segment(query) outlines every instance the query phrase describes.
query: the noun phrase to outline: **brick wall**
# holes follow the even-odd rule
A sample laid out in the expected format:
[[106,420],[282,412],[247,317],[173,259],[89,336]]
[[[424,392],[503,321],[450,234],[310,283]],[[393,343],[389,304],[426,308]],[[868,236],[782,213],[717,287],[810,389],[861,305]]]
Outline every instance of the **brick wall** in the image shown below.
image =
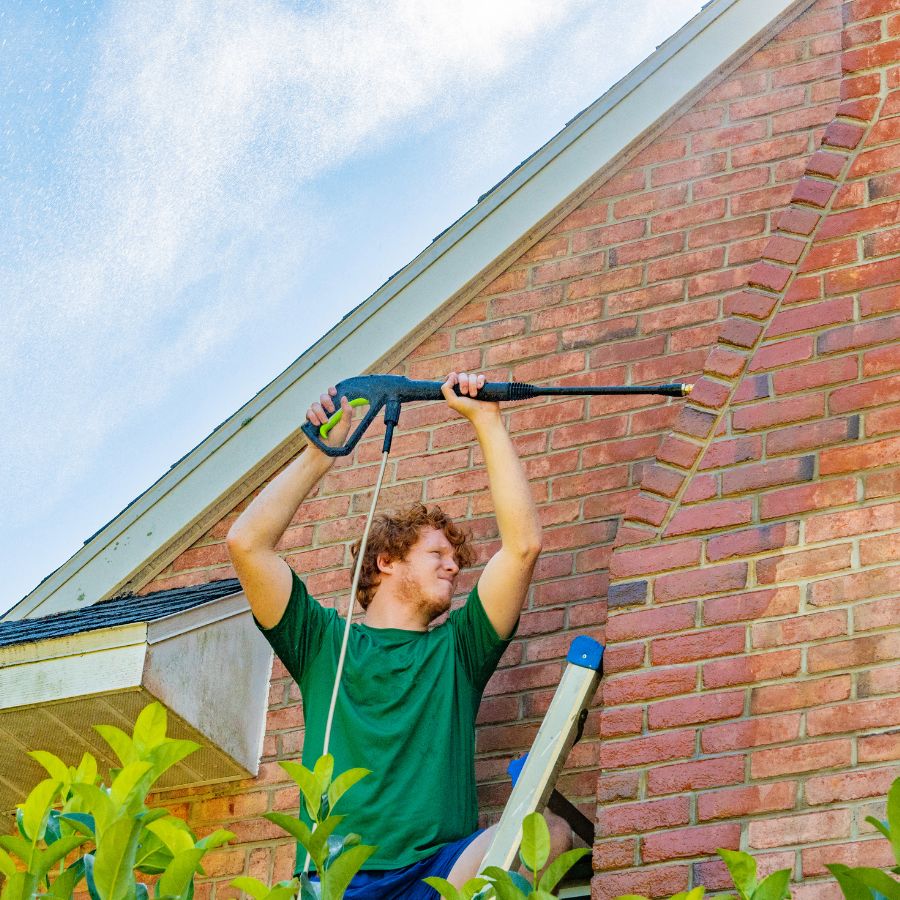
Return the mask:
[[[506,419],[524,461],[545,529],[545,545],[518,634],[485,696],[480,716],[477,765],[484,818],[495,819],[509,792],[505,763],[529,745],[559,677],[572,635],[588,633],[608,642],[608,676],[581,743],[572,750],[560,788],[598,821],[595,894],[673,891],[722,873],[708,858],[714,846],[755,846],[769,865],[791,858],[806,874],[822,872],[816,845],[826,840],[858,854],[859,822],[886,784],[891,669],[868,660],[886,658],[895,518],[889,463],[897,456],[896,369],[888,332],[896,271],[897,174],[889,115],[897,100],[883,98],[898,19],[872,0],[849,5],[846,27],[839,2],[818,0],[616,172],[478,296],[415,348],[395,371],[417,378],[438,378],[452,368],[485,370],[492,379],[571,383],[636,383],[704,377],[689,405],[652,398],[578,398],[509,406]],[[239,842],[213,855],[202,895],[230,896],[227,879],[241,872],[274,879],[288,877],[293,850],[259,814],[270,809],[295,811],[298,797],[275,760],[299,756],[303,732],[296,688],[276,661],[259,779],[202,788],[169,796],[200,830],[225,823]],[[379,504],[384,508],[416,500],[439,503],[471,523],[482,563],[496,547],[497,535],[480,458],[468,426],[432,404],[404,409]],[[315,498],[303,505],[280,547],[323,603],[340,602],[349,588],[349,541],[360,533],[377,471],[381,442],[374,428],[350,460],[331,471]],[[143,590],[149,591],[230,576],[223,540],[237,509]],[[825,774],[791,772],[813,749]]]

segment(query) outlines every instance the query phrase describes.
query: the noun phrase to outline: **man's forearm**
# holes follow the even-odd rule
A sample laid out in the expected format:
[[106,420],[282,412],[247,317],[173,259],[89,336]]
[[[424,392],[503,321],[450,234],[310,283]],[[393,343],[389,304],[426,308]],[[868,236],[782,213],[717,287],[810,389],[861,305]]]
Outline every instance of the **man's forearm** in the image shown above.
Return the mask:
[[330,468],[333,460],[313,447],[309,446],[257,496],[231,527],[228,536],[229,547],[238,547],[244,550],[273,550],[287,529],[299,506]]
[[485,462],[502,545],[506,549],[525,556],[537,555],[541,546],[541,527],[529,485],[520,460],[510,437],[499,415],[478,417],[473,422]]

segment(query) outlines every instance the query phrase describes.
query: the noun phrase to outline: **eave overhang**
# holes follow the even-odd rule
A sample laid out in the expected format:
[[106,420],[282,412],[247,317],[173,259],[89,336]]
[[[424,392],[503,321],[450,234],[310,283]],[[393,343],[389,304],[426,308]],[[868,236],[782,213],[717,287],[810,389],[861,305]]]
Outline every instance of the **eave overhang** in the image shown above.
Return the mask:
[[243,593],[237,593],[161,618],[0,647],[0,813],[12,809],[42,776],[42,769],[26,755],[27,750],[46,749],[75,765],[84,751],[93,753],[106,766],[119,764],[91,725],[111,723],[130,732],[139,711],[154,698],[169,710],[169,735],[197,741],[203,748],[170,770],[158,785],[164,789],[248,777],[257,773],[263,739],[272,656],[270,648],[255,626]]

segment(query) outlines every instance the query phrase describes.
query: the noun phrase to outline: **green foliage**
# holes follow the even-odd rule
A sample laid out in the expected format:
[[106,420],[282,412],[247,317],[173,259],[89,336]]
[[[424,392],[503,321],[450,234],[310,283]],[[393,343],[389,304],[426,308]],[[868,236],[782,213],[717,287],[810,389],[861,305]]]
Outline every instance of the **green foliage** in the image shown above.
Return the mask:
[[[194,875],[201,870],[202,855],[233,837],[232,833],[220,830],[199,841],[186,824],[163,809],[150,809],[145,805],[148,792],[162,774],[199,747],[193,742],[166,738],[167,717],[164,707],[154,701],[139,714],[131,736],[115,726],[94,726],[118,757],[122,767],[110,770],[108,786],[99,778],[96,758],[86,753],[77,767],[68,766],[53,754],[40,750],[29,753],[51,776],[39,783],[20,806],[16,817],[20,836],[0,835],[0,870],[7,878],[0,900],[32,900],[39,896],[69,900],[83,878],[92,900],[149,900],[148,886],[137,880],[136,874],[159,875],[154,895],[159,900],[191,900]],[[65,868],[64,858],[83,845],[89,849]]]
[[[900,900],[900,880],[883,870],[867,867],[851,867],[841,864],[826,865],[838,882],[846,900]],[[871,824],[889,841],[896,865],[889,871],[895,875],[900,874],[900,778],[896,778],[889,791],[887,801],[887,822],[882,822],[870,816],[866,820]]]
[[772,873],[757,884],[757,864],[753,857],[744,852],[719,849],[718,854],[724,861],[728,869],[735,887],[741,900],[783,900],[790,897],[788,886],[790,879],[790,869],[784,869]]
[[[315,866],[319,881],[313,881],[305,874],[301,875],[298,884],[301,900],[341,900],[348,885],[377,847],[361,844],[359,835],[352,833],[340,835],[334,833],[345,817],[334,813],[335,807],[346,792],[371,771],[360,768],[350,769],[334,778],[334,759],[329,753],[319,758],[311,771],[300,762],[287,761],[279,763],[300,789],[305,808],[313,824],[311,828],[295,817],[276,812],[266,813],[265,817],[289,833],[307,852]],[[284,900],[280,894],[259,898],[250,889],[250,881],[237,879],[231,884],[250,893],[257,900]],[[271,889],[274,893],[294,882],[283,882]],[[261,883],[257,882],[254,891],[267,890]]]

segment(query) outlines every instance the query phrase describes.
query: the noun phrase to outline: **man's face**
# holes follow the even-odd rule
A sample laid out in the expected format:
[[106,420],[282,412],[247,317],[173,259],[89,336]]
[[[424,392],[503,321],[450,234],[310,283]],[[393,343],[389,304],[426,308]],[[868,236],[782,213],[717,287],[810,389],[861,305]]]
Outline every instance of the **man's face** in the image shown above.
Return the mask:
[[429,619],[434,619],[449,609],[459,570],[453,546],[442,531],[434,528],[428,528],[423,530],[415,544],[410,549],[405,559],[395,562],[395,576],[400,579],[399,583],[404,600],[427,612]]

